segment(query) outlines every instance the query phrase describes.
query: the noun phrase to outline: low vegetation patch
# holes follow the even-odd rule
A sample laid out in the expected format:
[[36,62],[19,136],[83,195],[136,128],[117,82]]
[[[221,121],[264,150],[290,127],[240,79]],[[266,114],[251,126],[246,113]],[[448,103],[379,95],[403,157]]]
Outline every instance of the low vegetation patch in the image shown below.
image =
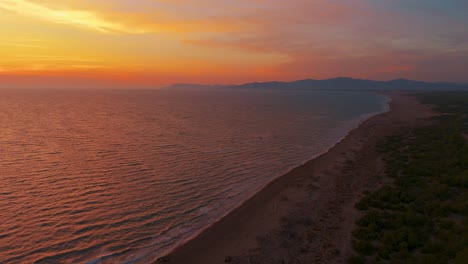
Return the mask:
[[387,174],[394,179],[391,183],[372,193],[367,193],[356,206],[365,213],[357,223],[357,227],[353,233],[353,247],[356,254],[348,261],[351,263],[466,263],[468,255],[468,143],[466,138],[468,115],[468,93],[432,93],[417,95],[423,102],[432,104],[442,114],[433,124],[408,131],[400,135],[389,138],[379,144],[377,149],[383,154]]

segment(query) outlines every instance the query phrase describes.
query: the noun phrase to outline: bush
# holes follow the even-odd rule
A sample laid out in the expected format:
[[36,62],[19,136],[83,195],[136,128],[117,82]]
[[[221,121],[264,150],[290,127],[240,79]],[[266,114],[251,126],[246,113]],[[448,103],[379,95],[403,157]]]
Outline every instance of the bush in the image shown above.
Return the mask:
[[361,256],[355,256],[351,257],[348,261],[349,264],[365,264],[366,262],[365,258]]
[[353,242],[353,248],[358,252],[363,254],[364,255],[369,256],[375,254],[375,248],[372,244],[372,243],[365,241],[357,240]]
[[350,263],[364,263],[367,259],[373,263],[387,262],[396,263],[452,263],[465,263],[468,258],[468,153],[468,142],[462,137],[462,133],[468,134],[468,116],[468,93],[457,93],[455,97],[448,92],[436,96],[425,94],[417,96],[450,114],[434,119],[434,123],[424,127],[410,130],[379,143],[377,149],[383,156],[387,175],[394,178],[393,182],[372,193],[367,193],[355,206],[364,212],[363,217],[357,221],[358,228],[353,233],[354,239],[353,246],[358,253]]
[[423,244],[424,243],[423,236],[422,234],[414,232],[415,231],[410,231],[408,234],[407,240],[408,244],[408,247],[410,250],[421,247]]
[[386,248],[382,248],[378,250],[378,256],[382,258],[383,259],[389,259],[390,257],[390,253],[388,249]]
[[459,252],[453,260],[453,264],[466,264],[466,262],[468,259],[468,248],[465,248]]
[[[370,228],[359,228],[353,232],[354,237],[355,237],[361,240],[369,240],[371,241],[377,239],[378,235],[379,234],[375,231],[377,230],[373,230]],[[372,223],[371,225],[373,225]]]

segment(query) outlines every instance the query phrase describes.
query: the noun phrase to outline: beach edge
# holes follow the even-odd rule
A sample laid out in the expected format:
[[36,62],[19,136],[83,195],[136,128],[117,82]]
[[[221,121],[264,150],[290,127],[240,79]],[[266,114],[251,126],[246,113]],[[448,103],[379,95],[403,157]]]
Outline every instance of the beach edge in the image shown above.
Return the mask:
[[[314,196],[315,202],[319,202],[326,193],[332,191],[330,185],[333,177],[328,178],[323,176],[325,172],[352,160],[351,154],[363,148],[362,143],[368,140],[369,129],[382,124],[382,118],[392,122],[393,129],[388,128],[388,133],[379,133],[373,136],[373,142],[366,144],[375,146],[375,142],[412,123],[419,119],[424,119],[431,115],[430,109],[407,95],[398,93],[382,93],[389,98],[387,110],[370,116],[348,131],[344,137],[322,154],[312,158],[303,164],[274,179],[245,201],[212,224],[169,252],[166,256],[160,258],[153,263],[224,263],[239,259],[237,256],[246,256],[259,245],[259,238],[266,236],[272,231],[280,229],[282,220],[297,209],[297,204],[303,202],[307,198]],[[361,186],[356,189],[352,204],[368,186]],[[401,115],[401,111],[409,106],[418,110],[408,115]],[[345,219],[347,232],[353,224],[356,216]],[[350,255],[346,251],[341,244],[342,255]],[[340,206],[345,210],[349,206]],[[312,207],[310,213],[315,213]],[[345,175],[338,175],[339,179]],[[314,191],[311,196],[311,187]],[[377,182],[370,185],[378,185]],[[381,182],[383,178],[376,181]]]

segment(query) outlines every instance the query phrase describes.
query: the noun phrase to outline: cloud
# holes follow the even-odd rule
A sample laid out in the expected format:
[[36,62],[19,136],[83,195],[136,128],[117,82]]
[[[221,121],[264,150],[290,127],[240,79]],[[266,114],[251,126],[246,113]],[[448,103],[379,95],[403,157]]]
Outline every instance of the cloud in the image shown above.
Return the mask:
[[[311,77],[320,78],[341,75],[382,78],[415,76],[428,79],[445,76],[455,79],[463,78],[462,70],[468,61],[468,50],[466,46],[468,19],[465,15],[467,8],[466,1],[458,0],[439,1],[435,0],[390,1],[384,0],[239,0],[141,0],[137,1],[125,0],[0,0],[0,8],[27,17],[18,28],[23,30],[34,19],[81,29],[77,31],[42,23],[30,34],[50,39],[50,43],[36,43],[13,39],[8,33],[0,47],[6,57],[22,52],[27,55],[47,55],[50,59],[39,62],[44,65],[62,64],[73,69],[72,62],[55,61],[51,58],[70,58],[71,55],[98,61],[94,63],[73,62],[79,67],[104,66],[118,70],[137,71],[172,72],[179,71],[182,75],[193,76],[197,73],[204,74],[206,79],[232,72],[247,80],[256,80],[255,75],[285,80]],[[68,38],[61,38],[61,33],[66,33]],[[26,68],[28,62],[26,57],[24,63]],[[90,34],[86,31],[103,34]]]
[[232,17],[206,17],[188,13],[184,16],[185,12],[181,3],[167,3],[161,6],[155,5],[152,1],[144,0],[137,4],[133,2],[118,0],[105,4],[101,2],[87,1],[45,1],[25,0],[2,0],[0,3],[0,8],[23,16],[53,23],[71,26],[83,29],[93,30],[102,33],[117,33],[136,34],[168,32],[173,33],[208,32],[226,32],[236,30],[243,23]]
[[63,24],[95,30],[104,33],[116,32],[135,33],[141,33],[145,32],[145,30],[132,28],[125,25],[107,20],[92,12],[87,11],[60,9],[54,9],[49,7],[25,0],[2,0],[0,3],[0,8],[1,8],[26,16],[42,20],[59,24]]

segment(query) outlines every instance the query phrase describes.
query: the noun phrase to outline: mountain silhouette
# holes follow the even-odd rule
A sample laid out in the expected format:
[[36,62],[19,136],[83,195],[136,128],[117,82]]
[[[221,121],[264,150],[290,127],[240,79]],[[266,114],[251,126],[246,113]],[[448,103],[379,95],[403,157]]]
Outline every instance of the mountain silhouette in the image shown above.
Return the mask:
[[213,88],[246,89],[262,89],[275,90],[279,89],[302,90],[337,90],[346,91],[350,90],[363,91],[367,91],[371,90],[376,91],[458,91],[468,91],[468,83],[428,82],[403,79],[398,79],[387,81],[379,81],[363,79],[357,79],[345,77],[338,77],[336,78],[320,80],[310,79],[300,80],[289,82],[272,81],[270,82],[255,82],[236,85],[211,85],[189,84],[176,84],[169,87],[170,88],[177,88],[181,89],[190,88],[194,89]]

